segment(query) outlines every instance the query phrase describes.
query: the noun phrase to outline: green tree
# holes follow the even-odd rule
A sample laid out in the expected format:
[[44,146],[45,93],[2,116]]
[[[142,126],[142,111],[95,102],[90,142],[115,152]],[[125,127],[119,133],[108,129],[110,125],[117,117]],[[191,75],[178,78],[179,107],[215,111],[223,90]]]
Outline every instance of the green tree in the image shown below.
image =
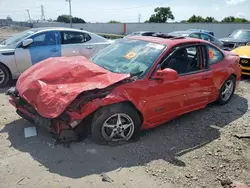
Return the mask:
[[112,20],[107,23],[122,23],[119,21]]
[[204,18],[203,18],[200,16],[199,16],[194,15],[190,17],[187,21],[189,23],[198,23],[205,22]]
[[248,23],[250,21],[244,18],[235,18],[235,22],[238,23]]
[[226,17],[220,22],[227,23],[246,23],[250,21],[244,18],[236,18],[232,16],[228,16],[230,17]]
[[58,15],[57,22],[71,23],[70,22],[70,15],[60,15],[59,17]]
[[235,17],[231,16],[227,17],[226,17],[220,22],[227,23],[235,22]]
[[[70,23],[70,15],[62,15],[58,16],[58,17],[56,21],[59,22]],[[76,17],[72,17],[72,23],[86,23],[85,20],[84,20],[81,18]]]
[[166,23],[169,19],[173,20],[175,19],[170,7],[157,7],[157,9],[156,7],[154,11],[155,13],[156,14],[152,14],[150,18],[146,22],[146,23],[150,22],[159,23]]
[[204,20],[204,22],[209,23],[217,23],[218,21],[213,17],[206,17]]
[[72,23],[86,23],[85,20],[81,19],[83,18],[73,17],[72,19]]

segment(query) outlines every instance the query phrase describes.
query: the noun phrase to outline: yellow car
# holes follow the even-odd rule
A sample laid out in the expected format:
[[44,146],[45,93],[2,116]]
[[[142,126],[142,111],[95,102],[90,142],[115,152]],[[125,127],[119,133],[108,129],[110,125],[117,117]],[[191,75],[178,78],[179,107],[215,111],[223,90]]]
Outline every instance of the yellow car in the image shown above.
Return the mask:
[[242,66],[242,74],[246,75],[250,75],[250,46],[248,45],[246,46],[242,46],[237,48],[233,50],[231,50],[240,56],[240,63]]

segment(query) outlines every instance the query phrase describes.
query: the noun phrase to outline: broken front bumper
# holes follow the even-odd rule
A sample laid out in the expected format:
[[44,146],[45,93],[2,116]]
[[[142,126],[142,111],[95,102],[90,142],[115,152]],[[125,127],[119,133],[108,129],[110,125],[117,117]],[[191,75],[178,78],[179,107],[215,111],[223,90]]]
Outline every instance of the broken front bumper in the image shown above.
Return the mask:
[[67,122],[67,120],[59,119],[61,118],[51,119],[45,118],[39,115],[39,114],[33,106],[32,106],[20,96],[18,92],[15,87],[9,89],[6,93],[6,95],[10,96],[9,102],[16,108],[16,111],[18,115],[27,120],[31,123],[39,127],[43,127],[45,128],[55,136],[56,140],[66,142],[79,140],[78,134],[71,128]]
[[16,111],[18,115],[27,120],[31,123],[37,125],[35,126],[44,127],[47,129],[51,132],[55,132],[55,130],[53,126],[53,121],[52,119],[48,119],[40,116],[35,109],[22,98],[19,94],[15,87],[11,87],[6,93],[6,95],[10,96],[9,102],[16,108]]

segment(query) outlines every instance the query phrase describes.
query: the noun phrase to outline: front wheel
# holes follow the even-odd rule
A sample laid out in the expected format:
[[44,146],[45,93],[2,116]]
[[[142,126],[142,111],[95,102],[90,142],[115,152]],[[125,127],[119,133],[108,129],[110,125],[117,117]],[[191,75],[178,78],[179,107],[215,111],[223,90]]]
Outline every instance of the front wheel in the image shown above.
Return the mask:
[[92,134],[92,137],[97,144],[106,144],[114,142],[123,141],[128,141],[139,136],[141,128],[141,120],[136,110],[133,109],[133,108],[126,104],[116,104],[114,105],[108,106],[103,108],[96,112],[96,113],[93,118],[91,130]]
[[221,89],[220,90],[219,97],[217,101],[220,105],[224,105],[228,103],[230,101],[234,94],[236,86],[236,81],[235,77],[231,75],[224,83]]
[[8,71],[4,66],[0,64],[0,87],[5,87],[8,83],[10,79],[10,75]]

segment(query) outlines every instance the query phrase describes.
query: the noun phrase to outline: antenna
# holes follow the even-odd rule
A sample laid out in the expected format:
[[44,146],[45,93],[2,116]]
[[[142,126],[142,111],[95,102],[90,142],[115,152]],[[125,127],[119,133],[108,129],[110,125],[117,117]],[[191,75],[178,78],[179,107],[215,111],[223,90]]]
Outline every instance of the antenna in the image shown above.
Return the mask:
[[45,20],[44,8],[42,4],[41,7],[41,20]]

